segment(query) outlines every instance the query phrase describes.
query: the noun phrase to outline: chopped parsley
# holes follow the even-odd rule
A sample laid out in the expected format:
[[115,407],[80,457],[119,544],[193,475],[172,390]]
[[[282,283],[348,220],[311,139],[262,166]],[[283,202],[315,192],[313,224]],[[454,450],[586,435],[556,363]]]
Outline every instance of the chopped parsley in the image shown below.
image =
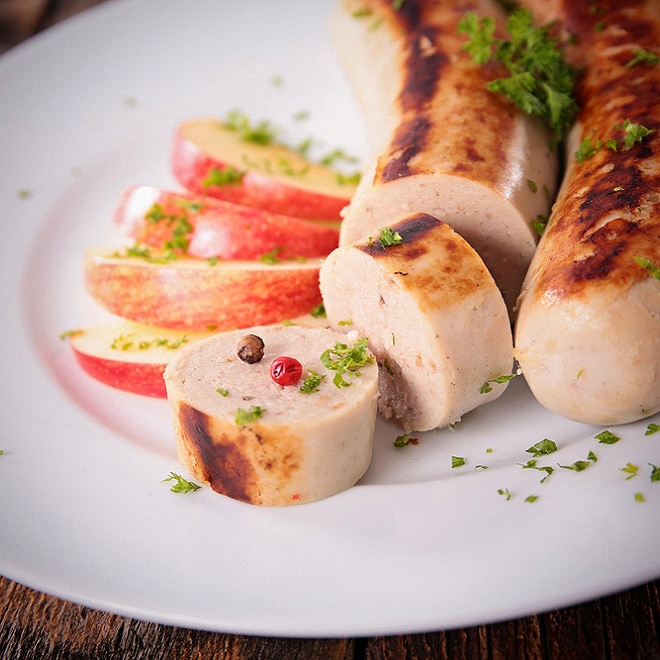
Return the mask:
[[110,346],[111,350],[128,351],[132,349],[141,350],[147,350],[153,348],[165,348],[171,350],[176,350],[189,341],[188,337],[184,334],[174,339],[169,339],[165,337],[158,338],[154,338],[150,340],[139,340],[136,344],[135,333],[122,334],[112,339]]
[[636,465],[628,461],[625,467],[619,469],[624,473],[627,474],[626,480],[630,479],[637,476],[639,471],[639,466]]
[[638,64],[646,63],[651,64],[657,64],[660,58],[654,52],[644,49],[635,49],[632,54],[632,58],[624,65],[629,68]]
[[543,118],[554,133],[554,142],[558,143],[571,126],[579,108],[574,97],[573,87],[577,71],[566,63],[557,42],[550,36],[547,27],[534,27],[531,12],[518,8],[510,14],[506,26],[511,39],[501,40],[494,37],[495,21],[490,17],[479,18],[474,12],[468,12],[459,22],[458,31],[468,35],[469,40],[462,48],[470,53],[477,64],[482,65],[494,60],[503,63],[510,72],[510,77],[492,80],[488,85],[491,91],[498,92],[510,98],[523,112]]
[[273,249],[259,257],[259,261],[267,265],[275,265],[282,262],[278,255],[283,250],[283,246],[277,246],[273,248]]
[[174,481],[175,483],[170,487],[170,491],[176,493],[187,493],[199,490],[201,486],[184,478],[180,475],[174,472],[171,472],[162,482]]
[[660,482],[660,467],[657,466],[651,463],[648,464],[651,468],[651,473],[650,480],[653,482]]
[[451,465],[452,469],[455,468],[463,466],[467,463],[464,457],[456,456],[452,455],[451,458]]
[[333,348],[325,350],[320,357],[322,364],[328,369],[336,372],[333,381],[336,387],[347,387],[352,384],[344,379],[345,374],[351,374],[354,376],[360,376],[360,369],[366,364],[373,364],[373,358],[368,350],[368,339],[366,337],[358,339],[352,346],[337,341]]
[[320,303],[310,311],[311,316],[315,318],[323,318],[327,317],[325,308],[324,303]]
[[498,494],[499,494],[505,497],[505,500],[509,501],[511,499],[512,495],[512,494],[508,488],[502,489],[501,488],[497,490]]
[[219,387],[217,387],[216,390],[217,393],[224,397],[227,397],[229,394],[229,390],[225,388]]
[[481,386],[479,392],[483,394],[491,392],[493,388],[492,388],[491,384],[502,384],[508,382],[514,378],[519,374],[513,373],[511,374],[504,374],[496,377],[492,379],[486,380]]
[[634,494],[634,498],[636,502],[644,502],[646,501],[644,495],[641,493],[639,492]]
[[393,443],[394,447],[402,447],[406,446],[410,444],[411,440],[408,434],[405,434],[397,436]]
[[298,389],[302,393],[313,393],[319,391],[320,384],[325,377],[325,374],[320,374],[314,371],[310,370],[308,376],[304,380],[302,386]]
[[236,412],[235,417],[235,423],[239,425],[245,425],[251,422],[255,421],[261,417],[265,411],[259,406],[251,406],[247,411],[239,407]]
[[560,468],[572,470],[578,472],[584,471],[586,469],[590,466],[592,462],[588,460],[587,461],[579,460],[570,465],[563,465],[559,464]]
[[660,425],[655,423],[649,423],[647,426],[645,433],[646,436],[652,435],[658,432],[660,432]]
[[403,241],[403,239],[399,232],[395,231],[388,227],[384,227],[380,230],[379,241],[382,247],[387,247],[401,244]]
[[277,136],[277,131],[268,120],[263,120],[254,124],[246,114],[238,110],[233,110],[228,113],[227,119],[223,123],[224,127],[236,132],[242,141],[254,143],[262,145],[269,145],[273,143]]
[[531,225],[534,230],[539,236],[543,235],[549,219],[548,215],[541,214],[537,214],[536,218],[531,221]]
[[624,123],[613,128],[624,130],[624,136],[623,140],[626,147],[630,148],[637,143],[641,143],[643,139],[654,131],[647,128],[642,125],[630,122],[627,118]]
[[605,430],[595,435],[595,438],[598,439],[599,443],[606,444],[614,444],[620,440],[620,437],[613,433],[609,430]]
[[593,135],[585,138],[581,141],[579,146],[575,153],[575,158],[579,164],[592,157],[602,148],[603,144],[600,139],[593,139]]
[[526,497],[524,501],[529,503],[533,503],[537,501],[539,496],[535,495],[530,495]]
[[202,181],[202,186],[206,188],[214,186],[220,187],[230,185],[239,185],[247,172],[238,169],[233,166],[229,165],[221,168],[213,166],[208,170],[205,177]]
[[554,468],[550,466],[537,466],[537,459],[531,459],[525,464],[521,464],[522,469],[535,469],[546,473],[546,475],[541,479],[541,483],[544,483],[554,472]]
[[660,266],[655,265],[649,260],[645,258],[641,257],[634,257],[635,262],[640,266],[645,269],[649,271],[650,275],[654,278],[660,280]]

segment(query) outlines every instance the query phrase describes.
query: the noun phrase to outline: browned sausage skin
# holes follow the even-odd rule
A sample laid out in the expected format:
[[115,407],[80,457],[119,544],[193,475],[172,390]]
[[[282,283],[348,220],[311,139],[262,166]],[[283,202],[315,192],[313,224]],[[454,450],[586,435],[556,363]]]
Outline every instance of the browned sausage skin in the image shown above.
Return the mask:
[[586,3],[559,1],[549,3],[527,0],[523,3],[543,21],[555,20],[565,35],[577,34],[577,42],[566,49],[570,60],[584,69],[577,82],[576,94],[581,107],[576,123],[567,141],[565,178],[544,235],[533,260],[521,293],[515,337],[516,354],[531,389],[543,405],[572,419],[598,424],[623,423],[648,416],[660,410],[660,283],[638,260],[660,266],[660,65],[647,61],[634,62],[638,52],[660,55],[660,4],[654,1]]
[[487,81],[503,74],[498,65],[477,66],[464,48],[466,37],[458,33],[458,24],[467,11],[494,17],[501,30],[507,17],[499,5],[491,0],[405,0],[397,10],[391,0],[340,0],[333,24],[336,48],[365,116],[372,153],[358,189],[344,215],[339,243],[350,244],[412,212],[428,213],[450,225],[478,251],[512,307],[538,240],[531,221],[549,212],[549,195],[554,194],[557,176],[556,154],[549,146],[549,133],[540,122],[520,113],[511,101],[488,90]]

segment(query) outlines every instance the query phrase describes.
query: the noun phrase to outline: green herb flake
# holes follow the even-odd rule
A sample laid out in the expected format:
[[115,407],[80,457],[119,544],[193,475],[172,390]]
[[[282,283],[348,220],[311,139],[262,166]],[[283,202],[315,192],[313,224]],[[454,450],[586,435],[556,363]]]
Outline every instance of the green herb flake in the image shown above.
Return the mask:
[[590,450],[588,454],[588,460],[595,463],[596,461],[597,463],[598,459],[596,455],[593,451]]
[[634,494],[634,498],[636,502],[638,502],[642,503],[646,501],[644,496],[642,493],[638,492]]
[[642,125],[631,122],[628,118],[624,123],[614,127],[615,130],[619,129],[624,131],[624,135],[623,140],[626,147],[630,148],[637,143],[641,143],[644,138],[654,132],[654,131],[647,128]]
[[336,372],[333,381],[336,387],[347,387],[352,384],[344,379],[344,375],[351,374],[356,377],[360,375],[360,369],[366,364],[373,364],[373,358],[368,350],[368,339],[366,337],[358,339],[352,346],[337,341],[333,348],[325,350],[320,357],[322,364],[328,369]]
[[224,127],[237,133],[242,141],[266,146],[272,144],[277,139],[277,131],[268,120],[263,120],[257,123],[252,122],[247,115],[238,110],[233,110],[228,113],[227,118],[223,124]]
[[556,451],[557,450],[557,446],[555,442],[547,438],[533,445],[524,451],[531,453],[534,458],[539,457],[537,456],[547,455]]
[[550,35],[547,27],[534,27],[531,12],[518,8],[510,14],[506,26],[511,40],[496,39],[494,35],[495,24],[493,18],[487,17],[480,20],[474,12],[467,12],[458,24],[458,32],[468,34],[469,40],[462,48],[469,52],[476,63],[482,65],[492,60],[503,62],[511,76],[491,81],[488,86],[490,90],[503,94],[508,97],[525,113],[542,117],[555,134],[553,143],[557,144],[572,125],[578,109],[573,90],[577,71],[565,62],[558,44]]
[[534,495],[530,495],[525,498],[524,502],[533,503],[537,501],[539,497],[540,496]]
[[265,411],[259,406],[251,406],[247,411],[239,407],[236,412],[235,417],[235,423],[239,425],[245,425],[257,420],[261,417]]
[[603,146],[602,141],[598,139],[593,140],[593,134],[591,137],[587,137],[582,140],[575,154],[575,157],[578,163],[582,163],[595,155]]
[[647,463],[651,468],[651,473],[650,480],[653,482],[660,482],[660,467],[657,466],[651,463]]
[[222,168],[220,168],[213,166],[208,170],[205,177],[201,183],[204,188],[213,187],[220,187],[230,185],[239,185],[247,172],[238,169],[233,166],[229,165]]
[[546,227],[549,220],[549,216],[542,214],[537,214],[536,218],[531,221],[531,226],[534,231],[540,236],[544,233]]
[[221,387],[217,387],[216,390],[217,393],[224,397],[227,397],[229,394],[229,390]]
[[617,443],[621,438],[609,430],[605,430],[595,435],[595,438],[602,444],[609,444],[609,445]]
[[628,461],[625,466],[619,470],[626,474],[627,474],[626,481],[634,477],[638,476],[639,466],[636,465]]
[[535,193],[538,191],[538,187],[535,181],[527,179],[527,184],[531,192]]
[[385,227],[380,230],[379,243],[384,247],[388,247],[401,244],[403,241],[403,239],[399,232],[395,231],[388,227]]
[[537,466],[537,459],[531,459],[525,464],[521,464],[522,469],[535,469],[539,471],[545,472],[546,474],[540,481],[540,483],[544,483],[554,472],[554,468],[550,466]]
[[325,374],[320,374],[314,371],[310,370],[308,376],[304,380],[302,386],[298,389],[302,393],[313,393],[319,391],[320,384],[325,377]]
[[493,388],[492,388],[491,384],[502,384],[508,382],[517,376],[518,374],[514,373],[512,374],[504,374],[488,380],[483,383],[480,388],[479,392],[483,394],[491,392]]
[[627,67],[631,67],[636,65],[645,63],[650,64],[657,64],[659,60],[658,55],[651,51],[644,49],[635,49],[632,54],[632,58],[624,65]]
[[588,460],[586,461],[577,461],[570,465],[563,465],[559,464],[559,467],[577,472],[585,471],[592,463]]
[[497,490],[497,493],[503,496],[504,496],[505,500],[509,501],[512,497],[512,494],[508,488],[502,489],[501,488]]
[[320,304],[314,307],[310,312],[311,316],[315,318],[324,318],[327,316],[325,307],[323,303],[320,303]]
[[410,443],[410,439],[408,435],[409,434],[405,434],[397,436],[393,443],[394,447],[402,447],[406,446]]
[[278,255],[283,251],[283,247],[279,246],[273,247],[273,249],[259,257],[259,261],[264,264],[269,265],[275,265],[281,263],[281,260]]
[[162,482],[174,481],[175,483],[170,487],[170,491],[176,493],[181,493],[185,494],[199,490],[201,486],[193,482],[187,480],[180,475],[174,472],[171,472]]
[[655,423],[649,423],[646,428],[645,435],[646,436],[652,435],[658,432],[660,432],[660,425]]
[[633,257],[636,263],[643,268],[649,271],[650,275],[654,278],[660,280],[660,266],[655,265],[654,263],[647,259],[642,257]]
[[466,461],[464,457],[456,456],[452,455],[451,458],[451,465],[452,469],[460,467],[465,465]]

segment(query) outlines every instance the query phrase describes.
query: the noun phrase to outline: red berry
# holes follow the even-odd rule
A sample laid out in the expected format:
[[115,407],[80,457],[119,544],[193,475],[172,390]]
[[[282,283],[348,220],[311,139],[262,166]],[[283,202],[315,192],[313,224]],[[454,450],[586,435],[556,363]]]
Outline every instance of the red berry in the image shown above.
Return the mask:
[[299,381],[303,372],[302,364],[294,358],[286,356],[281,356],[274,359],[270,368],[270,373],[273,380],[281,386],[292,385]]

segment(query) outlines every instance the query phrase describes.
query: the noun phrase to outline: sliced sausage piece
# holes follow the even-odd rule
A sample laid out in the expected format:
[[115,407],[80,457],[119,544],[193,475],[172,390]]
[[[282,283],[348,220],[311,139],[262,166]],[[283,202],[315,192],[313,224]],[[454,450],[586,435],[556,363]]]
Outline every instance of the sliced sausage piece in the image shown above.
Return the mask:
[[[320,359],[325,350],[333,350],[337,342],[353,349],[360,341],[355,331],[348,335],[325,328],[305,328],[297,326],[269,326],[218,334],[183,351],[165,370],[164,378],[173,415],[178,457],[183,466],[198,479],[210,485],[213,490],[243,502],[259,505],[286,505],[314,501],[336,494],[354,485],[363,475],[371,461],[378,392],[378,371],[370,352],[364,351],[371,361],[360,367],[358,373],[347,373],[342,377],[347,386],[337,386],[333,381],[338,371],[329,370]],[[302,379],[292,385],[280,385],[269,375],[273,360],[281,356],[293,357],[302,364]],[[255,363],[244,362],[238,355],[247,333],[255,335],[264,341],[263,357]],[[312,372],[324,377],[318,384],[318,391],[304,392],[300,390]]]
[[467,39],[456,31],[459,22],[467,10],[494,17],[500,29],[507,18],[499,5],[489,0],[405,0],[398,10],[390,0],[341,0],[332,20],[335,48],[351,82],[366,120],[373,157],[367,162],[358,190],[344,213],[340,245],[359,240],[410,212],[426,212],[448,223],[477,250],[498,283],[509,306],[513,306],[539,237],[531,225],[538,215],[547,215],[556,189],[557,173],[557,153],[549,147],[550,137],[542,123],[519,112],[511,101],[487,89],[488,81],[505,73],[497,67],[479,67],[462,48]]
[[480,257],[450,226],[426,214],[411,214],[388,228],[402,239],[398,244],[384,246],[377,233],[372,239],[340,247],[330,254],[321,268],[321,289],[329,321],[334,324],[345,323],[369,338],[370,348],[376,356],[380,371],[380,411],[385,418],[393,419],[407,431],[422,431],[455,423],[467,412],[500,396],[507,384],[494,384],[489,392],[481,392],[483,383],[512,371],[513,353],[510,323],[502,296]]
[[[520,298],[515,338],[517,359],[536,398],[548,409],[576,421],[601,425],[627,423],[660,411],[660,281],[653,277],[653,266],[660,266],[660,65],[648,63],[630,64],[639,50],[660,54],[660,5],[656,2],[637,2],[616,10],[619,3],[599,3],[598,12],[590,12],[580,3],[554,2],[555,15],[544,14],[545,19],[556,19],[569,31],[578,30],[578,46],[569,55],[585,69],[576,89],[581,109],[567,144],[567,170],[558,199],[528,274]],[[654,131],[637,141],[631,141],[633,124]],[[589,140],[592,149],[584,149],[583,140]],[[581,158],[575,157],[582,143]]]

